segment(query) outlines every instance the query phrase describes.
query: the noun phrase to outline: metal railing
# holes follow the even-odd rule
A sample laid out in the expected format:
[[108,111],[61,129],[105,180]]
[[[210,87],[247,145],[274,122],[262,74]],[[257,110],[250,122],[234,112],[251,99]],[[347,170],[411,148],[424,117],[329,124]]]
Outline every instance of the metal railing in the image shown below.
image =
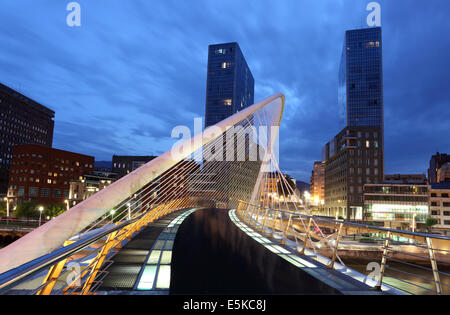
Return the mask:
[[[65,242],[63,247],[51,253],[8,271],[0,275],[0,294],[6,294],[18,292],[22,294],[35,295],[44,295],[57,294],[68,295],[72,294],[81,295],[93,294],[98,286],[99,281],[103,278],[102,274],[110,259],[121,247],[123,242],[130,239],[148,224],[180,209],[167,207],[164,203],[134,219],[120,222],[91,231],[81,236],[76,240],[71,239]],[[69,272],[74,261],[79,265],[79,272],[76,272],[70,280],[64,279],[64,273]],[[58,281],[62,282],[61,288],[54,288]],[[38,285],[32,283],[37,278]]]
[[379,259],[379,271],[374,275],[377,279],[374,288],[380,291],[384,283],[406,293],[413,294],[417,293],[424,294],[432,293],[437,294],[450,294],[450,273],[446,272],[450,267],[450,237],[437,235],[398,230],[323,217],[319,217],[291,211],[272,209],[249,203],[241,200],[236,212],[245,223],[257,230],[279,240],[281,244],[285,245],[287,240],[294,241],[299,255],[305,255],[307,250],[329,258],[327,267],[333,269],[337,260],[345,266],[344,260],[350,260],[361,259],[357,253],[371,253],[371,260]]

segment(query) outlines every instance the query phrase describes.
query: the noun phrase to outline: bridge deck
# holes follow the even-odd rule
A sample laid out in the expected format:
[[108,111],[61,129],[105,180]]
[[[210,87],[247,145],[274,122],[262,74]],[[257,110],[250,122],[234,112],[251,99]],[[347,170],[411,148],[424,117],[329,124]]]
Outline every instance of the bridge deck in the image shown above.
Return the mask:
[[[179,211],[150,225],[119,251],[113,258],[114,263],[107,268],[108,273],[98,290],[99,294],[168,294],[170,289],[170,294],[295,294],[380,294],[365,284],[337,270],[332,270],[309,256],[298,256],[290,246],[280,246],[276,240],[267,238],[251,229],[227,211],[204,209],[187,218],[186,223],[181,226],[182,220],[177,219],[178,225],[173,223],[177,217],[189,215],[192,211]],[[163,253],[169,253],[165,285],[155,283],[160,280],[163,263]],[[175,242],[175,234],[180,226],[180,228]],[[152,257],[156,252],[159,258]]]
[[[282,234],[276,233],[271,237],[266,237],[262,235],[271,235],[271,229],[266,227],[261,233],[256,231],[238,219],[234,211],[230,211],[230,219],[246,233],[266,248],[297,267],[306,273],[334,288],[344,295],[375,295],[386,294],[383,292],[375,291],[372,287],[359,280],[367,280],[367,277],[341,265],[341,268],[331,269],[327,267],[328,258],[319,255],[306,248],[305,255],[297,254],[297,244],[288,239],[286,245],[281,245]],[[336,265],[340,265],[338,262]]]
[[[162,252],[165,248],[168,253],[173,245],[173,240],[175,236],[176,230],[170,226],[176,219],[190,211],[186,210],[178,211],[152,223],[129,242],[112,258],[113,262],[104,269],[107,275],[103,279],[98,291],[103,292],[107,292],[110,294],[137,294],[141,291],[149,291],[142,287],[141,280],[145,274],[151,261],[154,260],[154,252]],[[168,293],[168,288],[153,288],[153,280],[150,285],[153,289],[152,294],[159,293]],[[154,272],[154,277],[156,276],[158,265],[162,260],[157,259]]]

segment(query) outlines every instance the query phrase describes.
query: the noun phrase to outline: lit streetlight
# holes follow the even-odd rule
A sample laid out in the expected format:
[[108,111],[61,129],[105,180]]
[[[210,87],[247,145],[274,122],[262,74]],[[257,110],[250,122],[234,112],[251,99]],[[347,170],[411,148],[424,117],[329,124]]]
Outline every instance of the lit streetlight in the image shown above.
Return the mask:
[[110,213],[112,216],[112,222],[114,217],[115,212],[114,208],[113,210],[110,211]]
[[9,217],[9,200],[6,196],[4,199],[4,200],[6,203],[7,217]]
[[41,226],[41,221],[42,213],[44,209],[43,205],[42,207],[41,205],[38,209],[40,213],[39,222],[39,226]]

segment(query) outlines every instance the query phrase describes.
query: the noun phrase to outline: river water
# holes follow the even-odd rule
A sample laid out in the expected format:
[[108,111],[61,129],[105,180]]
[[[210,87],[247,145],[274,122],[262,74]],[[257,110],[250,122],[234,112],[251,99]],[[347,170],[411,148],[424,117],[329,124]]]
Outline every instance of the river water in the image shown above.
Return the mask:
[[[405,264],[394,262],[388,260],[384,281],[385,283],[408,293],[423,295],[435,295],[435,288],[433,275],[431,271],[425,270],[418,267],[410,266]],[[368,275],[371,271],[367,271],[367,266],[368,262],[354,260],[352,261],[344,261],[347,266],[361,273]],[[450,293],[450,278],[444,274],[440,274],[440,280],[442,284],[442,289],[444,294],[449,295]],[[442,272],[449,273],[449,270],[443,269],[441,265]]]

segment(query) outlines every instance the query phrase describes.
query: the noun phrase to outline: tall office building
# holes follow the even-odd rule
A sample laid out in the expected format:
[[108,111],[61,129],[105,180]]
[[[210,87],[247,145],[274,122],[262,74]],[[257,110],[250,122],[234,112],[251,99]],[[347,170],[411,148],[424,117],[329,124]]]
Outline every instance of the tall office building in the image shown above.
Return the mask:
[[345,120],[345,127],[324,148],[323,159],[326,163],[325,172],[325,208],[330,216],[339,216],[349,219],[362,219],[364,200],[363,188],[365,184],[375,184],[383,181],[384,169],[384,129],[383,96],[382,45],[382,32],[380,27],[352,30],[346,32],[339,73],[338,103]]
[[36,144],[48,147],[52,147],[54,124],[53,120],[55,113],[51,110],[6,86],[0,83],[0,195],[7,195],[9,172],[11,163],[13,146],[24,144]]
[[363,190],[364,184],[375,184],[383,181],[383,154],[381,144],[383,140],[380,127],[347,127],[325,146],[323,152],[323,160],[326,164],[325,169],[325,211],[329,216],[360,220],[363,218],[364,197]]
[[312,174],[310,182],[310,191],[314,201],[319,203],[324,200],[325,196],[324,185],[325,187],[325,169],[326,163],[321,161],[319,161],[314,163],[314,169],[312,172]]
[[208,61],[206,102],[205,113],[205,127],[208,127],[221,121],[254,103],[254,79],[240,48],[238,43],[230,43],[218,44],[209,46]]
[[382,32],[381,27],[352,30],[346,32],[339,73],[339,106],[345,113],[345,118],[346,126],[353,127],[379,127],[383,129],[384,122],[383,105],[383,80],[382,57]]

